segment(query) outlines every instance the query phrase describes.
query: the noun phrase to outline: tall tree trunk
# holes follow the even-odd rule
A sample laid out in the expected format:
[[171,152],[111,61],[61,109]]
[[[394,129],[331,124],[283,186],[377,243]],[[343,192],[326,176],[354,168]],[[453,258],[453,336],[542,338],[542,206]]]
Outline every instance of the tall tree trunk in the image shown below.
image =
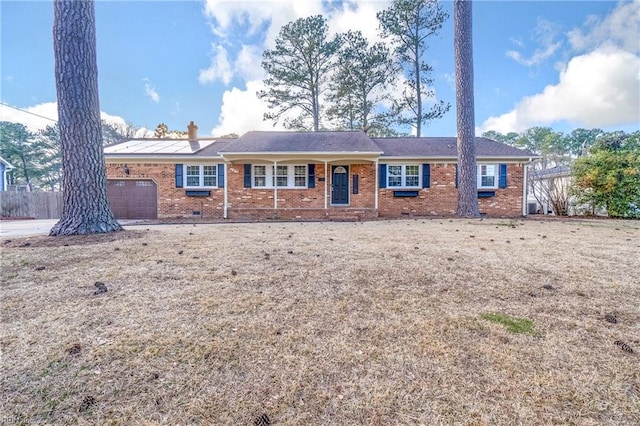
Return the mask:
[[474,94],[473,81],[474,77],[473,64],[472,33],[472,0],[454,0],[454,37],[456,89],[457,126],[458,182],[458,198],[457,215],[463,217],[480,217],[477,194],[476,156],[475,143]]
[[315,132],[319,131],[319,100],[317,96],[314,99],[314,104],[313,108],[314,112],[314,130]]
[[106,188],[106,169],[102,146],[102,140],[98,90],[95,29],[95,9],[93,0],[55,0],[53,33],[54,41],[55,73],[63,170],[63,213],[61,219],[50,231],[51,236],[102,233],[117,231],[122,229],[113,216],[108,203]]
[[[416,38],[414,47],[415,57],[415,71],[416,93],[417,109],[416,116],[417,114],[416,131],[416,137],[421,138],[422,115],[422,99],[421,92],[420,67],[419,44],[417,36]],[[419,10],[416,19],[416,30],[418,27],[418,20]]]
[[23,169],[23,172],[25,179],[27,187],[31,190],[31,184],[30,179],[29,170],[25,156],[22,154],[20,154],[20,157]]

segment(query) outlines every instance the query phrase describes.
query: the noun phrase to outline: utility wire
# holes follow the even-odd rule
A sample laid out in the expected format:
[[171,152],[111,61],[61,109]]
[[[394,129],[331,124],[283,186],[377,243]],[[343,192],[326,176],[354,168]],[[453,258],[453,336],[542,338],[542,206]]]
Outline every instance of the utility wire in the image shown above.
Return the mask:
[[57,123],[57,120],[47,117],[16,107],[13,106],[0,101],[0,105],[2,105],[16,110],[22,112],[38,117],[44,119]]

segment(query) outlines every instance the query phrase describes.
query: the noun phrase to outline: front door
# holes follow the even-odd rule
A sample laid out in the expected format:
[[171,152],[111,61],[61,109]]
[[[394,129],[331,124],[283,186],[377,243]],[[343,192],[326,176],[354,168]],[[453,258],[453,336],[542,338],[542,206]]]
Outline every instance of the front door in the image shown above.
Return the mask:
[[332,190],[331,201],[332,205],[349,205],[349,177],[348,166],[332,166]]

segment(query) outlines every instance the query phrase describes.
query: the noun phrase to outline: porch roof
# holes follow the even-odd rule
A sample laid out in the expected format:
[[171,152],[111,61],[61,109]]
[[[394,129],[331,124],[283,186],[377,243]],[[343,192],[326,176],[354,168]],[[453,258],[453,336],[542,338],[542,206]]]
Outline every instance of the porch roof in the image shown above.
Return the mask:
[[315,154],[369,154],[379,155],[383,152],[363,131],[317,132],[298,132],[276,131],[272,132],[262,131],[249,131],[225,148],[220,151],[225,157],[229,155],[280,154]]

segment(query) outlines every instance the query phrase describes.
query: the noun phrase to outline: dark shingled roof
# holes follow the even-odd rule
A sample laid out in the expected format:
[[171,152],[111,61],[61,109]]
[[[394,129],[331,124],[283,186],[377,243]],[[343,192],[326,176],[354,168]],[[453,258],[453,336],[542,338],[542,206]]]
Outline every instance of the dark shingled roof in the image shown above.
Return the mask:
[[[105,147],[106,157],[135,156],[143,157],[148,156],[169,157],[173,156],[218,157],[228,154],[249,154],[264,155],[275,154],[340,153],[363,154],[368,157],[380,155],[384,158],[430,158],[457,159],[456,137],[427,137],[421,138],[409,137],[371,138],[361,131],[294,132],[290,131],[250,131],[239,138],[201,139],[196,144],[184,139],[135,139]],[[513,147],[487,138],[476,137],[476,154],[478,158],[516,158],[523,159],[540,157],[530,151]]]
[[381,149],[362,131],[319,132],[299,132],[275,131],[271,132],[261,131],[250,131],[243,135],[233,143],[219,151],[223,153],[303,153],[307,152],[322,153],[352,152],[357,153],[380,153]]
[[[418,157],[422,158],[435,157],[441,158],[448,157],[457,158],[457,137],[426,137],[422,138],[408,137],[394,137],[392,138],[372,138],[374,142],[378,145],[383,152],[382,157]],[[476,157],[537,157],[537,155],[527,150],[517,148],[483,137],[476,137]]]
[[208,146],[197,152],[196,156],[218,156],[222,153],[220,152],[238,140],[235,138],[222,138],[220,139],[216,139],[214,143]]

